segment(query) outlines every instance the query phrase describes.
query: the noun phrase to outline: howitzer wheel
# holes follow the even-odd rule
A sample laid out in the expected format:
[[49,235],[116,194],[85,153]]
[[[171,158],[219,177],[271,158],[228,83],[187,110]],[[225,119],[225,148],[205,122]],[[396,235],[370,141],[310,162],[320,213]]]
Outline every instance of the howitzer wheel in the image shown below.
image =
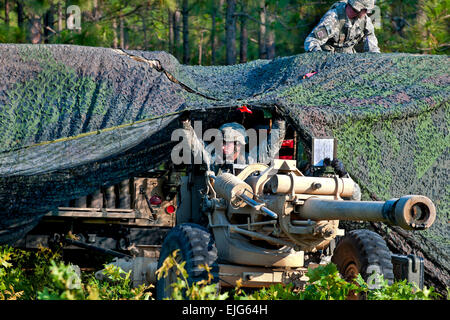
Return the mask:
[[337,244],[332,257],[332,262],[336,264],[341,274],[345,280],[350,281],[360,274],[365,281],[370,285],[377,284],[371,282],[378,281],[376,277],[371,278],[371,275],[375,272],[381,275],[390,283],[394,281],[393,267],[391,259],[391,253],[382,237],[376,233],[365,229],[359,230],[351,230],[345,237],[341,238]]
[[[213,277],[211,283],[218,283],[219,279],[219,267],[217,262],[218,256],[213,236],[205,227],[191,223],[184,223],[173,228],[166,236],[161,249],[158,264],[158,269],[161,267],[165,259],[174,251],[179,249],[177,256],[177,262],[186,261],[185,267],[188,275],[188,283],[191,285],[195,282],[208,279],[208,272],[199,265],[208,265],[211,269],[211,273]],[[173,267],[166,278],[161,278],[157,283],[157,299],[171,298],[172,289],[170,285],[178,280]]]

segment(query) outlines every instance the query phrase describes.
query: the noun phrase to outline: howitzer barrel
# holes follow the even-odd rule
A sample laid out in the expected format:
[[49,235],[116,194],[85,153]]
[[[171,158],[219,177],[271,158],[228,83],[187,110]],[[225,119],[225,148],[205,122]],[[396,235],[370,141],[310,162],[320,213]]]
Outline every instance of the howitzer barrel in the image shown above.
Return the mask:
[[408,195],[400,198],[386,201],[347,201],[325,200],[317,198],[310,198],[305,201],[298,211],[302,219],[321,220],[342,220],[365,221],[378,221],[399,226],[407,230],[421,230],[429,228],[433,223],[436,217],[436,210],[434,205],[430,199],[424,196],[418,195]]

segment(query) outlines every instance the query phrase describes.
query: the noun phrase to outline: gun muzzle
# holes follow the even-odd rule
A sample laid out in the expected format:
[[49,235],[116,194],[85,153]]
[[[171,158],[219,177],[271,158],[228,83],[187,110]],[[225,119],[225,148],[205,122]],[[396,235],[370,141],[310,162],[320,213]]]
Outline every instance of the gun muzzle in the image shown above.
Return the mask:
[[365,221],[378,221],[398,226],[406,230],[421,230],[429,228],[434,222],[436,217],[436,210],[434,204],[429,198],[419,195],[408,195],[400,198],[386,201],[347,201],[325,200],[312,197],[306,200],[297,210],[302,219],[321,220],[342,220]]

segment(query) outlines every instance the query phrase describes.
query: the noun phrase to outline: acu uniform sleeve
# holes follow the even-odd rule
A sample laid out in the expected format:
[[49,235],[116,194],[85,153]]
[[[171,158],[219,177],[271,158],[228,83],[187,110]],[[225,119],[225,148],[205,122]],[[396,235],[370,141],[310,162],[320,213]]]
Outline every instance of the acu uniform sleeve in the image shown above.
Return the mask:
[[206,150],[205,145],[203,141],[199,139],[195,131],[191,125],[189,119],[182,122],[183,129],[182,131],[183,143],[187,143],[187,145],[194,156],[195,159],[200,157],[207,166],[209,171],[211,169],[212,161],[210,153]]
[[259,143],[259,145],[250,150],[249,157],[251,157],[252,161],[257,162],[268,164],[273,160],[278,153],[285,137],[286,129],[286,124],[284,120],[274,120],[271,132],[268,137]]
[[321,46],[325,44],[328,40],[336,35],[339,31],[339,23],[337,14],[334,10],[330,10],[324,15],[319,23],[312,31],[308,36],[305,41],[304,46],[306,52],[318,51],[322,51]]
[[364,50],[365,52],[369,52],[380,53],[380,50],[378,46],[378,41],[375,35],[374,27],[370,18],[370,17],[367,16],[366,25],[364,32],[365,33],[364,40]]

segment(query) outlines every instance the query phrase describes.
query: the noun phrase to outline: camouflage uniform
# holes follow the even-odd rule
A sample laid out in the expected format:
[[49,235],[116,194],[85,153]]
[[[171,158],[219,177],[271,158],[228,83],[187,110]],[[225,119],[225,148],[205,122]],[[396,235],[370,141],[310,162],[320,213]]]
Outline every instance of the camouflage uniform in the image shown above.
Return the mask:
[[379,53],[378,41],[374,32],[374,27],[370,18],[367,14],[364,17],[351,19],[347,16],[346,11],[347,3],[358,10],[364,9],[373,10],[373,0],[344,0],[334,4],[326,14],[322,18],[319,23],[312,31],[306,39],[304,45],[305,51],[309,52],[316,51],[326,51],[340,53],[355,53],[355,47],[359,42],[364,41],[364,52],[374,52]]
[[195,154],[199,152],[203,154],[203,158],[208,166],[208,170],[214,171],[216,175],[222,172],[230,172],[236,169],[243,169],[246,165],[259,162],[269,164],[272,159],[274,159],[280,148],[284,139],[286,129],[284,120],[274,120],[271,132],[268,136],[267,140],[263,140],[248,153],[244,151],[247,143],[245,128],[241,125],[237,123],[226,123],[219,128],[222,132],[224,137],[224,141],[234,141],[242,144],[241,152],[233,163],[217,163],[217,155],[213,153],[213,143],[206,147],[203,142],[197,136],[194,130],[188,121],[183,122],[183,127],[186,132],[185,136]]
[[[274,120],[272,129],[266,140],[261,141],[258,146],[253,147],[249,152],[242,152],[234,162],[233,164],[226,163],[220,164],[215,162],[216,158],[214,154],[212,158],[213,162],[212,169],[217,174],[221,172],[231,172],[235,170],[243,170],[248,164],[259,163],[269,164],[273,160],[280,149],[285,136],[285,120]],[[225,141],[237,141],[243,145],[242,150],[246,149],[243,147],[247,144],[246,137],[245,128],[237,123],[227,123],[219,128],[223,132]]]

